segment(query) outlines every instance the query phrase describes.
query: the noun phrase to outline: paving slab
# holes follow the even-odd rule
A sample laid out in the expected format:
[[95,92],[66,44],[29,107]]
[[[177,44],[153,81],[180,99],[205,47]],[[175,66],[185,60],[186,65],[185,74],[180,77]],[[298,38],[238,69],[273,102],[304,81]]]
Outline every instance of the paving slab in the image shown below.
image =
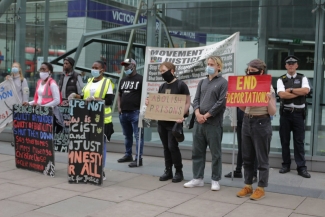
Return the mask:
[[45,213],[41,213],[37,211],[29,211],[31,212],[27,212],[19,215],[15,215],[14,217],[59,217],[61,216],[52,215]]
[[8,160],[0,162],[0,168],[6,168],[13,169],[17,169],[16,166],[15,161],[15,157],[13,156],[11,156],[11,160]]
[[156,217],[189,217],[186,215],[177,214],[169,212],[165,212],[161,214]]
[[6,183],[10,182],[10,180],[2,179],[0,179],[0,184]]
[[238,205],[224,203],[213,201],[203,199],[195,198],[191,200],[190,200],[171,209],[167,211],[170,212],[184,215],[198,217],[196,216],[213,217],[220,217],[225,216],[225,215],[238,207]]
[[244,217],[262,216],[265,217],[289,217],[292,212],[292,210],[283,208],[268,206],[257,204],[247,203],[245,203],[241,205],[236,209],[235,209],[226,215],[224,216],[227,217],[239,217],[237,216]]
[[3,172],[0,173],[0,178],[4,179],[13,180],[20,180],[29,178],[31,177],[44,176],[46,176],[41,173],[33,171],[31,171],[23,169],[14,169],[16,170],[11,170]]
[[82,194],[82,196],[89,197],[97,199],[105,200],[115,202],[121,202],[145,193],[147,192],[147,190],[137,189],[125,187],[114,185],[107,187],[103,187],[100,189],[96,190],[86,193]]
[[293,213],[288,217],[315,217],[317,216],[305,215]]
[[161,190],[165,190],[175,192],[185,193],[188,194],[199,195],[205,192],[210,191],[211,191],[210,186],[209,184],[205,184],[204,186],[200,187],[188,188],[184,188],[183,184],[187,182],[188,181],[184,181],[177,183],[173,183],[171,182],[168,184],[160,188]]
[[35,189],[35,188],[24,186],[22,186],[10,183],[2,183],[4,184],[0,184],[0,201],[1,199],[10,198],[14,196],[19,195],[29,192],[36,190]]
[[81,193],[77,192],[65,190],[54,188],[48,187],[41,189],[37,190],[24,194],[10,198],[10,200],[36,205],[40,206],[44,206],[52,204],[72,197],[77,195]]
[[14,158],[10,155],[0,154],[0,162],[11,160]]
[[39,207],[37,206],[17,202],[6,200],[1,200],[0,203],[0,217],[5,217],[14,216],[20,214],[24,214],[24,213],[35,209]]
[[240,198],[236,196],[237,192],[240,191],[240,188],[236,188],[226,187],[221,186],[221,189],[218,191],[208,191],[198,196],[198,198],[203,199],[209,200],[222,202],[231,204],[235,204],[239,205],[242,204],[248,200],[250,199],[248,197],[244,198]]
[[38,209],[37,212],[45,213],[48,214],[63,217],[72,217],[76,216],[81,217],[85,217],[93,213],[105,210],[115,204],[115,203],[97,199],[89,198],[81,196],[77,196],[58,202],[42,208]]
[[298,207],[294,212],[295,213],[308,215],[317,216],[325,216],[325,200],[321,199],[313,198],[306,198]]
[[[69,184],[68,182],[64,182],[57,185],[51,186],[54,188],[63,189],[73,191],[85,193],[88,192],[100,189],[102,189],[102,186],[95,185],[88,183],[78,183]],[[114,184],[116,183],[112,183],[110,184]],[[105,180],[104,182],[106,182]]]
[[176,192],[167,191],[158,189],[155,190],[142,195],[132,198],[131,200],[133,201],[140,202],[153,205],[166,207],[170,208],[176,206],[185,202],[197,196],[192,194],[187,194]]
[[155,206],[153,205],[140,203],[132,201],[124,201],[116,205],[110,207],[103,211],[87,216],[90,217],[151,217],[156,216],[163,212],[167,210],[167,208],[159,206]]
[[288,186],[296,187],[300,187],[301,183],[302,183],[304,178],[300,176],[298,176],[296,171],[295,170],[291,170],[290,172],[283,174],[281,174],[277,171],[279,170],[273,170],[273,172],[269,174],[269,183],[281,183],[281,185]]
[[135,188],[147,190],[153,190],[161,187],[168,184],[170,182],[163,182],[159,181],[159,178],[155,176],[145,175],[140,175],[126,181],[118,183],[119,186],[122,186]]
[[[62,178],[46,176],[41,174],[42,175],[35,176],[20,180],[12,181],[10,182],[18,185],[27,186],[39,189],[42,188],[48,187],[54,185],[56,185],[60,183],[67,182],[66,180]],[[34,173],[32,172],[28,171],[32,174]]]
[[294,210],[295,209],[307,198],[305,197],[290,195],[276,193],[266,192],[265,196],[266,197],[261,200],[257,201],[250,200],[246,201],[249,203],[260,204],[270,206],[285,208]]
[[135,173],[124,172],[112,170],[105,169],[106,180],[112,182],[121,182],[129,180],[129,179],[135,177],[140,175]]

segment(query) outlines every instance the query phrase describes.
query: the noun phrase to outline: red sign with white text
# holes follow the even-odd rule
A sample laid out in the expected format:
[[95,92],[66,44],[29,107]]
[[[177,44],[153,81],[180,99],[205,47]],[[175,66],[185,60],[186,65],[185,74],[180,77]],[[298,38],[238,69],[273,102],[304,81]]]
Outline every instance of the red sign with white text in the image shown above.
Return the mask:
[[228,90],[226,106],[230,107],[247,106],[267,106],[269,100],[266,93],[270,92],[271,82],[271,75],[259,75],[255,76],[249,75],[251,76],[228,76]]

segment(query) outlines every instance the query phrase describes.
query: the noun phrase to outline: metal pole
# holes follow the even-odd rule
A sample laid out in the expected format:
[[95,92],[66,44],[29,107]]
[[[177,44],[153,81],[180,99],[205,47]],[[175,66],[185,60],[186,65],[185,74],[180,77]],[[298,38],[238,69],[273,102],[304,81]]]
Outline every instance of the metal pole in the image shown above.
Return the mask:
[[48,58],[49,42],[49,3],[50,5],[49,0],[45,0],[44,19],[44,28],[43,45],[43,52],[44,62],[48,62]]
[[267,55],[267,43],[268,45],[267,36],[267,30],[266,32],[267,26],[267,12],[266,1],[264,0],[260,0],[259,3],[259,10],[258,29],[258,58],[262,60],[266,61]]
[[233,143],[232,158],[232,166],[231,175],[232,173],[231,177],[233,181],[234,175],[234,166],[235,152],[235,143],[236,131],[236,127],[233,127],[234,131],[233,132]]
[[15,56],[15,61],[19,62],[21,65],[22,70],[24,73],[26,68],[25,63],[25,45],[26,37],[26,1],[24,0],[17,0],[17,8],[16,15],[17,13],[16,32],[16,37]]
[[156,5],[154,4],[154,0],[148,0],[148,4],[147,21],[147,31],[146,35],[147,41],[146,45],[149,46],[157,46],[156,41]]

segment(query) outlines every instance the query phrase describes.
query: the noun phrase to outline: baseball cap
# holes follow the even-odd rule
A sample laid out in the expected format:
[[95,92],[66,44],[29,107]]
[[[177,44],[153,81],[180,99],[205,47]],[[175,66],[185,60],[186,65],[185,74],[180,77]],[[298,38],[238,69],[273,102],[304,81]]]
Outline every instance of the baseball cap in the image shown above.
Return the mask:
[[66,57],[64,60],[68,61],[73,68],[73,65],[74,67],[75,61],[74,59],[70,57]]
[[183,125],[179,123],[175,123],[173,127],[172,132],[173,135],[177,141],[178,142],[183,142],[185,138],[184,139],[183,129]]
[[122,62],[121,63],[122,66],[132,64],[136,65],[136,61],[134,59],[130,58],[126,59]]

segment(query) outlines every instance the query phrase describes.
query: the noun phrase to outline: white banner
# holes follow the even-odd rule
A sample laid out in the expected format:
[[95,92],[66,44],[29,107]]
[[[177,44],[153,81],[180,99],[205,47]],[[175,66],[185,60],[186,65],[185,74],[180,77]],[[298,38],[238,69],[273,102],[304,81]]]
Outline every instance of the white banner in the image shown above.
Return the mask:
[[[206,59],[210,56],[220,56],[223,61],[223,68],[221,73],[224,78],[228,80],[228,76],[232,75],[236,75],[237,49],[239,41],[239,31],[226,39],[217,43],[210,45],[201,47],[181,48],[169,48],[147,47],[146,50],[146,56],[144,70],[144,79],[142,91],[142,98],[141,105],[144,105],[145,98],[147,97],[148,93],[157,93],[160,85],[164,82],[158,68],[161,63],[165,62],[172,62],[176,67],[176,71],[175,73],[178,78],[186,83],[189,88],[191,98],[191,102],[193,102],[199,81],[207,76],[205,70],[206,66]],[[236,109],[227,108],[224,116],[229,116],[233,126],[236,126],[236,121],[232,117],[236,118]],[[144,111],[145,106],[142,106],[142,114]]]
[[21,103],[16,91],[15,85],[12,79],[8,79],[1,83],[0,84],[0,133],[2,132],[5,127],[8,123],[12,122],[13,117],[12,116],[13,105],[19,103]]

